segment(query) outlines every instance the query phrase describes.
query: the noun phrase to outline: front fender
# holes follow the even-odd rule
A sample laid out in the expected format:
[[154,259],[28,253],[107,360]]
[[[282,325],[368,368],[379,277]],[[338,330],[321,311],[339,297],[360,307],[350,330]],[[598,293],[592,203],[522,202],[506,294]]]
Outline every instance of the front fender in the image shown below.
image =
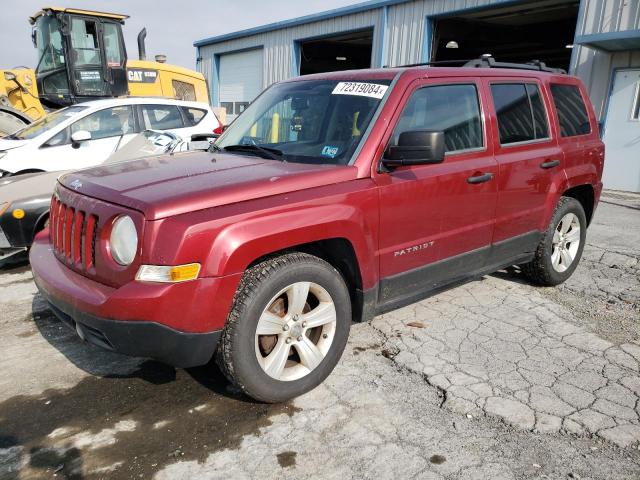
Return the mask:
[[369,288],[375,285],[377,272],[373,253],[376,249],[374,228],[361,209],[354,205],[336,204],[326,204],[273,213],[270,215],[253,218],[230,225],[221,231],[212,245],[203,270],[206,276],[224,276],[242,272],[255,260],[270,253],[317,241],[339,238],[347,240],[353,247],[358,262],[364,289]]

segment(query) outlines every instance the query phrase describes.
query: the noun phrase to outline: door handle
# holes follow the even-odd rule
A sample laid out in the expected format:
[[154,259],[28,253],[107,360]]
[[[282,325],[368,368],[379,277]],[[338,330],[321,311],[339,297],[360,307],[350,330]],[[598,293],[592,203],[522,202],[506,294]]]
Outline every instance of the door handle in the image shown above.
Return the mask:
[[476,184],[483,183],[489,181],[493,178],[493,173],[485,173],[481,175],[468,177],[467,182],[470,184]]
[[560,161],[558,160],[549,160],[551,161],[546,161],[541,164],[540,165],[541,168],[546,169],[552,168],[560,165]]

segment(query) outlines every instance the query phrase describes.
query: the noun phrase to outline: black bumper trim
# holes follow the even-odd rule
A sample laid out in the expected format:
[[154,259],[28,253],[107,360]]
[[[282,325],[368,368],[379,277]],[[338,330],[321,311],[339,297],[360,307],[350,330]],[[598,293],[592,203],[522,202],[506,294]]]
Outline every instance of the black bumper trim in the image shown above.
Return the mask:
[[145,321],[123,321],[106,319],[82,312],[63,302],[48,297],[44,291],[40,290],[48,302],[54,314],[64,323],[75,330],[81,339],[105,349],[131,356],[151,358],[176,367],[186,368],[204,365],[210,361],[218,345],[222,330],[203,333],[192,333],[179,331],[158,323]]

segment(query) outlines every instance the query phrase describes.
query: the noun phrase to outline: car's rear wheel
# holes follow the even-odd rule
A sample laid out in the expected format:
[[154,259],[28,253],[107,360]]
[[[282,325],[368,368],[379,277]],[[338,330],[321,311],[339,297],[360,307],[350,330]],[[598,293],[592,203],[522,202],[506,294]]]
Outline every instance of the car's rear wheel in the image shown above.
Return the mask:
[[527,277],[537,284],[548,286],[558,285],[570,277],[579,263],[585,243],[587,222],[583,206],[576,200],[569,197],[561,197],[551,219],[548,229],[544,234],[536,251],[534,259],[530,262],[522,266],[523,271]]
[[261,262],[248,270],[242,279],[218,349],[218,364],[229,379],[251,397],[264,402],[281,402],[300,395],[314,388],[328,376],[339,360],[347,341],[351,318],[351,308],[348,290],[340,273],[327,262],[308,254],[290,253]]

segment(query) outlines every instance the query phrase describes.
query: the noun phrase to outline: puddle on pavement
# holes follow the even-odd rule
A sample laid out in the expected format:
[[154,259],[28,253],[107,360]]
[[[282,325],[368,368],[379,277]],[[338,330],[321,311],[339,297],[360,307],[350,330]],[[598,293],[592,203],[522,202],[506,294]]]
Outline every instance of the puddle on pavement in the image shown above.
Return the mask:
[[279,465],[283,468],[294,466],[296,463],[296,458],[297,452],[293,451],[288,451],[277,454],[277,458]]
[[[204,461],[209,454],[217,450],[238,448],[244,436],[259,433],[259,429],[271,424],[270,417],[280,414],[292,415],[299,410],[289,404],[269,405],[255,403],[246,397],[229,391],[228,383],[215,367],[209,366],[185,371],[148,361],[131,374],[105,377],[89,376],[67,390],[49,390],[38,396],[17,396],[0,403],[0,449],[9,449],[26,458],[27,471],[10,478],[51,478],[55,472],[58,478],[78,479],[95,478],[149,478],[164,466],[179,460]],[[284,452],[281,462],[295,464],[295,452]],[[0,477],[13,474],[2,470],[3,460],[0,456]],[[21,458],[14,458],[10,463],[17,465]],[[113,471],[98,471],[113,466]]]

